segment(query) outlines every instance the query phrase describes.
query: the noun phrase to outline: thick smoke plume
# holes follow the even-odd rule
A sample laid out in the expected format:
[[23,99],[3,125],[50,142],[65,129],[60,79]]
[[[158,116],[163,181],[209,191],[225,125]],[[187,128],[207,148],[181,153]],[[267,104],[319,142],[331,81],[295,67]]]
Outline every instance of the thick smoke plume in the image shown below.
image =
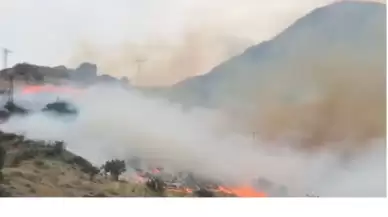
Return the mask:
[[[255,100],[259,109],[249,114],[259,116],[252,123],[261,134],[269,137],[289,133],[303,133],[307,143],[319,145],[334,140],[352,140],[353,146],[348,149],[356,148],[356,145],[365,146],[367,140],[377,138],[385,138],[386,129],[385,124],[386,117],[385,72],[385,61],[381,59],[369,60],[364,60],[358,64],[352,61],[347,63],[346,55],[338,55],[331,58],[322,63],[315,62],[311,59],[306,59],[306,63],[298,62],[308,69],[305,71],[301,70],[297,72],[285,69],[258,92]],[[252,115],[248,119],[252,122]]]
[[175,40],[167,39],[160,37],[141,42],[128,41],[109,46],[99,45],[89,41],[80,41],[75,47],[70,62],[78,64],[79,62],[87,60],[92,62],[99,63],[102,73],[109,73],[115,76],[126,76],[131,78],[133,84],[151,86],[170,85],[192,76],[203,74],[211,70],[211,68],[220,63],[224,60],[243,51],[246,47],[253,44],[251,40],[234,37],[223,34],[223,30],[216,26],[204,27],[192,28],[184,32],[182,36]]
[[[303,56],[296,56],[288,62],[277,62],[277,69],[269,72],[272,76],[265,85],[250,93],[255,97],[249,102],[256,106],[247,111],[243,104],[237,110],[237,121],[221,111],[198,108],[186,110],[163,99],[145,97],[140,93],[112,87],[93,87],[82,94],[70,98],[80,108],[80,115],[74,120],[65,120],[49,117],[39,113],[25,118],[13,118],[2,126],[2,130],[25,133],[28,137],[40,139],[56,139],[66,141],[69,149],[99,164],[112,158],[129,159],[136,156],[174,171],[189,171],[231,185],[245,185],[258,177],[264,177],[289,188],[292,195],[302,196],[312,192],[321,196],[386,196],[385,112],[385,54],[361,58],[345,53],[340,48],[324,61],[318,56],[311,56],[301,52]],[[224,30],[212,27],[208,30],[191,31],[175,44],[159,39],[144,43],[120,43],[112,48],[83,42],[76,48],[74,61],[94,60],[102,66],[103,72],[119,75],[135,75],[139,82],[144,78],[144,84],[169,84],[186,77],[206,72],[211,65],[231,55],[235,55],[252,41],[226,38]],[[136,75],[136,58],[148,58],[143,65],[142,75]],[[240,122],[250,132],[256,132],[255,136],[236,129]],[[245,88],[242,81],[241,92]],[[365,49],[359,53],[369,52]]]
[[378,149],[382,147],[385,141],[375,140],[377,151],[372,150],[359,157],[352,156],[352,160],[344,164],[335,152],[304,153],[289,148],[287,141],[278,143],[270,148],[263,145],[264,141],[254,140],[249,136],[234,133],[224,127],[231,123],[222,113],[205,109],[182,110],[179,105],[174,105],[164,100],[147,98],[133,91],[128,92],[118,88],[106,87],[93,87],[83,94],[71,99],[80,109],[80,116],[74,120],[67,120],[57,119],[38,113],[25,118],[14,117],[2,127],[3,130],[23,133],[30,138],[41,139],[54,139],[66,141],[69,149],[88,158],[94,163],[98,164],[115,157],[125,159],[129,159],[135,156],[157,165],[161,165],[173,171],[190,171],[207,178],[219,181],[229,185],[246,185],[258,177],[265,177],[279,184],[283,184],[289,188],[293,195],[301,196],[312,191],[323,196],[385,196],[384,166],[385,154]]
[[[91,35],[84,35],[72,45],[71,54],[69,64],[76,65],[86,60],[97,63],[100,67],[102,72],[117,76],[124,76],[131,77],[135,85],[150,86],[164,86],[173,84],[190,77],[206,73],[223,61],[240,54],[243,50],[253,45],[269,39],[280,32],[297,19],[305,15],[315,8],[334,2],[334,0],[303,0],[291,1],[237,0],[224,1],[220,0],[207,1],[203,0],[168,0],[162,4],[149,0],[153,4],[161,4],[154,8],[147,6],[138,9],[144,10],[144,15],[130,16],[124,16],[116,30],[108,30],[106,38],[116,33],[115,38],[105,43],[104,40],[97,40]],[[143,59],[140,71],[137,64],[137,59]]]

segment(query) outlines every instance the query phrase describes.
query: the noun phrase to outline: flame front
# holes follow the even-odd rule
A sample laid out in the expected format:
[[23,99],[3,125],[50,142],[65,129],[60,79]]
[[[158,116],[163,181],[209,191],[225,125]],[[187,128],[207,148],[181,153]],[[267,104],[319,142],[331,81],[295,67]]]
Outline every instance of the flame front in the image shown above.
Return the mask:
[[227,194],[231,194],[235,195],[239,197],[267,197],[268,195],[266,193],[258,191],[251,187],[247,186],[242,186],[238,187],[228,188],[221,186],[219,186],[218,189],[220,191]]
[[[60,92],[61,93],[69,93],[76,94],[82,92],[82,89],[75,88],[71,87],[64,87],[49,85],[31,85],[25,86],[22,90],[22,94],[32,94],[45,92],[56,93]],[[267,197],[267,194],[263,192],[257,191],[253,188],[248,186],[244,186],[229,188],[222,186],[218,186],[217,191],[222,192],[226,194],[233,195],[240,197]],[[146,179],[144,178],[145,174],[141,173],[135,176],[135,183],[145,183]],[[189,188],[184,188],[182,189],[168,189],[171,191],[193,194],[193,190]],[[161,169],[155,168],[151,170],[153,174],[157,174],[161,172]]]
[[73,93],[73,94],[82,92],[81,91],[81,89],[71,87],[48,85],[27,85],[29,86],[25,86],[22,90],[22,94],[31,94],[45,92],[56,92],[69,93]]
[[251,187],[247,186],[240,186],[242,187],[238,187],[230,189],[232,193],[238,196],[239,197],[267,197],[267,195],[266,193],[257,191]]

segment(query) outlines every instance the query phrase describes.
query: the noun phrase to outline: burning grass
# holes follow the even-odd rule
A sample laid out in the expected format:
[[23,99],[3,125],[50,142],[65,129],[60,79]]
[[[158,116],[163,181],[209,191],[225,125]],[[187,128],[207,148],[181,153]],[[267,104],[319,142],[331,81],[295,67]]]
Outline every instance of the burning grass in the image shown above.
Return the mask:
[[[137,181],[126,181],[122,180],[114,182],[98,173],[92,181],[83,167],[90,164],[86,161],[80,165],[71,163],[68,159],[76,159],[80,158],[65,150],[61,151],[62,155],[58,157],[49,156],[45,154],[49,147],[40,142],[35,143],[20,136],[8,134],[2,134],[5,140],[1,140],[2,146],[4,142],[8,141],[6,147],[8,155],[8,159],[3,171],[6,182],[6,189],[14,196],[34,196],[53,197],[76,196],[139,197],[206,197],[210,196],[221,197],[260,197],[265,195],[250,188],[228,188],[220,186],[213,188],[201,188],[197,187],[193,188],[184,185],[178,186],[167,185],[168,183],[157,177],[164,172],[162,168],[156,168],[150,169],[150,172],[138,171],[140,175],[135,176]],[[17,157],[25,153],[29,153],[28,157],[18,158]],[[9,141],[18,142],[18,147],[8,143]],[[17,164],[12,163],[17,158],[19,159]],[[26,141],[29,146],[24,146],[24,141]],[[152,183],[157,184],[156,188]]]

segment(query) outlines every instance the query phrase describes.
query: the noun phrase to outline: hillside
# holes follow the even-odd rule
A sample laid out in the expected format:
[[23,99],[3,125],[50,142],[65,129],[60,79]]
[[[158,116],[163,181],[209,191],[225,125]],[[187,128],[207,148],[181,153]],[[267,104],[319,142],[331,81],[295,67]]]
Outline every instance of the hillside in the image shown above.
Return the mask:
[[[27,139],[24,136],[6,133],[0,131],[0,197],[199,197],[209,197],[209,195],[204,195],[199,191],[195,191],[181,190],[177,188],[166,188],[162,192],[150,187],[146,182],[136,182],[123,178],[118,181],[114,181],[108,175],[101,173],[96,173],[91,179],[91,173],[93,165],[85,159],[67,150],[65,146],[57,146],[62,142],[35,141]],[[235,196],[228,193],[220,192],[214,192],[211,196]]]
[[50,149],[44,141],[35,141],[27,140],[22,136],[4,133],[0,133],[1,144],[0,148],[6,149],[6,156],[3,171],[3,180],[0,185],[0,194],[4,196],[48,196],[52,197],[59,196],[75,196],[79,197],[84,196],[120,196],[153,195],[147,192],[146,188],[125,182],[112,182],[100,176],[95,177],[94,181],[91,181],[88,174],[83,169],[82,165],[72,164],[71,160],[78,156],[66,151],[60,155],[51,156],[47,154]]
[[[336,70],[340,73],[347,71],[358,71],[377,75],[374,82],[385,78],[385,55],[386,35],[385,31],[386,21],[386,9],[385,4],[365,2],[339,2],[315,10],[298,20],[274,38],[249,48],[242,54],[234,57],[216,67],[207,74],[185,80],[169,89],[166,94],[174,100],[191,105],[202,105],[218,107],[241,107],[248,108],[250,104],[255,104],[259,93],[270,86],[283,87],[283,91],[289,95],[294,91],[298,91],[296,87],[306,85],[297,80],[300,73],[304,73],[301,79],[306,79],[306,75],[314,75],[313,71]],[[347,78],[351,78],[357,72],[344,74]]]

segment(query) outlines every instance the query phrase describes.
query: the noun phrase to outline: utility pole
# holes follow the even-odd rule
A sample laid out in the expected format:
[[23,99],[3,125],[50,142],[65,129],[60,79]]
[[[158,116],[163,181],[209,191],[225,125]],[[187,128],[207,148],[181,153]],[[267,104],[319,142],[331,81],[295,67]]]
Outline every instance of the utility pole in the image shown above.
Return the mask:
[[147,59],[144,59],[140,58],[135,60],[137,65],[137,72],[134,77],[135,79],[141,72],[142,67],[141,69],[141,67],[143,63],[147,61]]
[[3,69],[5,69],[9,66],[7,64],[8,62],[8,54],[12,52],[12,51],[6,48],[3,48]]
[[[9,74],[8,73],[10,85],[8,93],[8,101],[12,103],[13,102],[13,98],[14,82],[14,77],[11,71]],[[6,69],[7,69],[8,65],[8,56],[12,51],[6,48],[3,48],[3,68]]]

